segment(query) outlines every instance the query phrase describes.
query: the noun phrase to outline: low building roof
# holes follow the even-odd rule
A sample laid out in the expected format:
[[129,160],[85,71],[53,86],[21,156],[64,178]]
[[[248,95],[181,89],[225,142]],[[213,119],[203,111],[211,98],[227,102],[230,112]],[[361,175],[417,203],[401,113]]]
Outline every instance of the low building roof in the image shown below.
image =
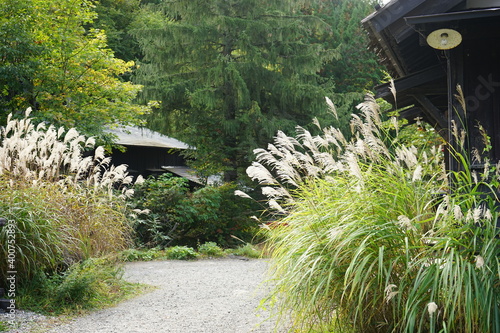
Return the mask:
[[154,147],[181,149],[195,149],[187,144],[176,139],[164,135],[146,128],[134,127],[130,126],[108,129],[109,133],[116,135],[117,138],[116,143],[122,145]]

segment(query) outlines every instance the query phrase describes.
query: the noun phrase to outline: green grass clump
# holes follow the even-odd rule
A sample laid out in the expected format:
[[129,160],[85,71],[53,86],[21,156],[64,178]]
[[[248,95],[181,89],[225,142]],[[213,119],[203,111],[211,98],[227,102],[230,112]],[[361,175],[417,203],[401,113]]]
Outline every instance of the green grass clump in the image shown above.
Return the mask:
[[35,311],[46,314],[73,314],[83,311],[108,307],[116,304],[120,301],[144,291],[146,287],[127,282],[122,279],[123,268],[115,259],[102,258],[98,259],[89,259],[73,265],[65,271],[59,274],[49,276],[40,272],[29,283],[20,288],[17,300],[20,308]]
[[194,259],[198,258],[199,255],[193,248],[185,246],[176,246],[168,248],[165,251],[165,255],[167,259],[182,260],[187,260]]
[[155,248],[150,249],[129,249],[125,250],[120,253],[120,257],[126,262],[139,261],[150,261],[158,259],[165,257],[165,252]]
[[207,242],[202,244],[198,247],[198,251],[201,255],[209,257],[221,257],[225,255],[224,250],[217,245],[217,243],[213,242]]
[[264,257],[263,256],[262,251],[256,246],[249,243],[245,244],[245,245],[237,247],[238,248],[228,250],[228,252],[235,255],[242,256],[249,258],[255,258],[255,259]]
[[[486,161],[480,173],[470,171],[468,158],[456,152],[451,156],[460,162],[463,171],[447,173],[443,167],[441,150],[433,147],[404,146],[399,140],[397,128],[381,121],[375,101],[369,98],[361,107],[361,115],[353,117],[354,139],[347,141],[336,128],[323,129],[323,135],[314,137],[302,128],[295,139],[279,134],[268,150],[256,150],[257,160],[248,170],[249,175],[264,185],[263,192],[269,197],[269,205],[277,214],[276,220],[267,225],[268,244],[272,257],[273,291],[268,300],[279,308],[279,318],[298,332],[325,332],[329,331],[356,332],[500,332],[500,229],[496,226],[499,216],[496,194],[500,184],[500,173]],[[461,143],[462,134],[456,133],[454,140]]]

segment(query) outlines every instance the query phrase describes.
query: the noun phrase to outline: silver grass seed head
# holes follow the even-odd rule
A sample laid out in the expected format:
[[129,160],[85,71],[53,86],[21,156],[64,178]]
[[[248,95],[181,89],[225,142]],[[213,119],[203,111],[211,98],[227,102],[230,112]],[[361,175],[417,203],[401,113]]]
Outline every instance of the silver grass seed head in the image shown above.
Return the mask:
[[430,316],[434,316],[432,315],[437,311],[438,307],[436,303],[435,302],[431,302],[427,304],[427,309]]
[[423,169],[421,165],[419,163],[415,169],[413,173],[412,182],[420,181],[422,178],[422,173]]
[[477,269],[482,269],[485,263],[484,258],[482,256],[478,255],[477,255],[475,259],[475,264]]
[[459,221],[463,219],[464,216],[463,215],[461,207],[457,205],[454,205],[454,216],[455,220]]
[[243,198],[252,199],[248,194],[240,190],[235,190],[234,193],[234,195],[238,196]]

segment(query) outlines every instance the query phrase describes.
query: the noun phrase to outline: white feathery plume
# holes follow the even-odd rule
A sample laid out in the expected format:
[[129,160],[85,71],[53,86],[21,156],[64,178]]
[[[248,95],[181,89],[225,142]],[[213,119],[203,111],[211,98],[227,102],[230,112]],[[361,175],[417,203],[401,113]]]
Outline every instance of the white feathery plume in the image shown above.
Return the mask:
[[465,145],[466,135],[466,131],[463,129],[461,129],[460,134],[460,138],[459,142],[462,147]]
[[476,170],[473,170],[471,174],[474,182],[476,184],[478,184],[478,176]]
[[398,220],[399,226],[406,230],[408,230],[417,231],[416,227],[412,224],[410,219],[407,216],[403,215],[399,215],[401,216],[398,216]]
[[483,170],[482,180],[484,181],[488,181],[490,174],[490,162],[489,160],[485,160]]
[[287,213],[286,212],[282,207],[283,206],[279,205],[277,201],[273,199],[270,199],[268,202],[268,204],[271,209],[283,214]]
[[266,186],[261,189],[262,193],[262,194],[271,199],[276,199],[291,198],[290,194],[284,188],[280,187],[274,187]]
[[325,96],[325,99],[331,113],[335,116],[336,120],[338,120],[338,116],[336,108],[334,104],[331,99]]
[[135,181],[135,184],[139,185],[143,184],[145,180],[143,176],[141,175],[137,176],[137,177]]
[[477,148],[475,147],[473,147],[471,152],[472,158],[472,163],[481,163],[481,157],[479,152]]
[[483,209],[480,207],[478,207],[473,209],[473,214],[472,212],[474,222],[477,223],[479,222],[483,214]]
[[95,138],[91,137],[89,137],[85,143],[85,147],[91,148],[95,146],[96,142]]
[[295,150],[295,146],[296,146],[300,147],[301,145],[296,139],[288,136],[283,132],[282,131],[278,131],[277,135],[275,137],[275,144],[279,147],[285,148],[292,151]]
[[424,165],[428,165],[429,163],[429,159],[426,151],[425,150],[422,154],[423,163]]
[[46,124],[42,122],[38,124],[36,128],[36,132],[39,133],[41,131],[42,131],[46,129]]
[[318,119],[315,116],[312,120],[313,125],[314,125],[319,129],[321,130],[322,129],[321,124],[320,124]]
[[129,198],[133,197],[134,193],[134,189],[126,189],[124,192],[125,197]]
[[58,138],[62,137],[62,135],[65,131],[64,127],[60,127],[58,130],[57,137]]
[[493,220],[493,216],[491,210],[489,209],[485,209],[485,211],[483,215],[484,219],[486,219],[486,220],[491,222]]
[[269,171],[261,164],[257,162],[252,162],[252,165],[248,167],[246,171],[248,176],[253,180],[257,180],[260,184],[278,184],[278,183]]
[[399,124],[397,118],[398,117],[391,117],[390,119],[391,123],[395,129],[396,131],[396,137],[398,136],[399,130]]
[[456,220],[460,221],[459,220],[463,219],[463,216],[464,217],[460,206],[456,205],[454,205],[454,216],[455,220]]
[[14,125],[16,123],[11,121],[12,119],[12,113],[9,113],[8,117],[7,118],[7,123],[6,127],[2,130],[2,136],[6,136],[10,131]]
[[482,269],[485,263],[484,258],[482,256],[478,255],[477,255],[475,259],[476,268],[481,269]]
[[128,166],[125,164],[120,164],[122,165],[115,166],[113,169],[116,174],[123,178],[126,173]]
[[325,130],[325,135],[326,137],[331,136],[334,138],[343,145],[347,145],[347,140],[341,130],[337,128],[331,127],[330,127]]
[[67,143],[80,136],[78,132],[75,128],[71,128],[66,134],[64,138],[64,143]]
[[419,163],[415,169],[413,173],[412,182],[420,181],[422,178],[422,171],[423,169],[421,165]]
[[427,304],[427,309],[430,316],[431,316],[437,311],[438,307],[436,303],[435,302],[431,302]]
[[469,209],[466,214],[466,221],[470,221],[473,220],[473,215],[472,210]]
[[386,294],[385,299],[386,303],[387,303],[394,297],[398,294],[398,292],[393,290],[398,287],[394,284],[389,284],[384,290]]
[[238,196],[243,198],[252,199],[248,194],[240,190],[235,190],[234,193],[234,195]]
[[348,171],[349,171],[351,175],[355,176],[357,179],[361,180],[362,178],[362,174],[361,169],[358,163],[358,161],[356,157],[357,156],[352,153],[348,153],[345,157],[347,163],[349,167]]
[[353,151],[355,154],[364,158],[367,156],[368,150],[365,144],[365,141],[359,138],[358,138],[355,143],[353,147],[354,148]]
[[125,174],[122,178],[123,178],[122,183],[123,185],[127,185],[132,183],[133,179],[133,176],[127,176],[126,177],[127,173],[126,171]]
[[269,144],[268,147],[269,152],[263,149],[256,149],[252,152],[256,155],[256,160],[263,163],[268,164],[274,167],[276,164],[278,160],[275,156],[278,156],[282,157],[283,153],[277,149],[274,145]]
[[390,81],[389,88],[393,96],[396,108],[397,108],[397,90],[395,86],[395,82],[393,78],[391,78]]

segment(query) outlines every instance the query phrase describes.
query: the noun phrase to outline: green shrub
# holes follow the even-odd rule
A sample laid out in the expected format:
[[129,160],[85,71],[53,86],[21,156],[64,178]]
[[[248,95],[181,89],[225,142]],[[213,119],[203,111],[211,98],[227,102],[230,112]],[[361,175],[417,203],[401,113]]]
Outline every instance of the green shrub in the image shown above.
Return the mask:
[[[459,154],[453,156],[462,162],[464,171],[447,175],[442,168],[440,151],[434,147],[422,150],[401,145],[382,128],[375,101],[368,99],[361,107],[361,116],[354,116],[352,124],[355,131],[352,142],[343,139],[339,130],[331,128],[323,129],[323,135],[315,137],[301,128],[297,138],[290,138],[280,133],[268,150],[257,150],[257,161],[247,170],[250,176],[265,185],[270,207],[281,217],[267,227],[273,266],[272,271],[275,288],[269,300],[277,305],[281,319],[299,331],[319,331],[334,330],[363,332],[500,332],[500,254],[497,204],[493,195],[500,184],[498,171],[486,164],[480,175],[470,172],[467,159]],[[455,139],[460,142],[460,133]]]
[[139,214],[139,218],[134,222],[134,229],[136,233],[136,245],[147,247],[165,247],[175,245],[195,246],[197,244],[212,241],[224,246],[234,245],[233,235],[243,239],[250,240],[258,229],[257,224],[249,217],[255,214],[255,203],[234,195],[234,191],[238,188],[235,184],[227,184],[217,187],[208,186],[189,193],[187,180],[166,174],[155,178],[149,178],[142,184],[135,186],[136,194],[129,204]]
[[58,314],[98,308],[111,305],[135,292],[133,285],[122,280],[122,266],[113,259],[102,258],[100,259],[89,259],[73,265],[65,271],[59,274],[47,275],[42,272],[38,272],[29,283],[20,288],[17,297],[19,307],[44,313]]
[[201,244],[198,248],[198,252],[202,255],[208,256],[211,257],[219,257],[224,256],[224,250],[217,245],[217,243],[213,242],[207,242],[203,244]]
[[165,254],[167,259],[182,260],[196,259],[198,256],[198,254],[193,248],[185,246],[176,246],[166,249]]

